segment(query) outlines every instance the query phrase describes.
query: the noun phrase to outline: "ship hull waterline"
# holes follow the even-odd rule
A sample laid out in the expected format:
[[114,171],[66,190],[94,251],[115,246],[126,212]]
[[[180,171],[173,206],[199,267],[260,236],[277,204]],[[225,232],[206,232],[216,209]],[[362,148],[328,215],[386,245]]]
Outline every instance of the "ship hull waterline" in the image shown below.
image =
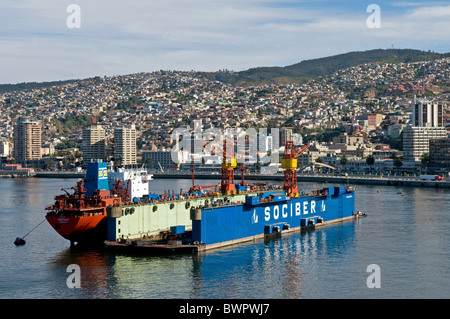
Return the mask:
[[365,216],[356,215],[325,222],[315,225],[305,226],[300,226],[284,230],[277,233],[267,234],[262,233],[257,235],[207,245],[203,244],[176,245],[170,244],[150,244],[145,241],[118,242],[106,240],[104,243],[105,248],[109,251],[117,253],[127,253],[163,255],[166,254],[200,253],[235,245],[243,244],[262,239],[268,240],[292,233],[306,231],[313,231],[317,228],[329,226],[339,223],[354,221]]
[[63,216],[51,216],[47,215],[46,218],[51,227],[62,237],[70,241],[72,246],[76,243],[84,246],[88,245],[93,246],[98,246],[102,244],[107,235],[107,226],[106,213],[105,215],[76,217],[72,216],[71,217]]

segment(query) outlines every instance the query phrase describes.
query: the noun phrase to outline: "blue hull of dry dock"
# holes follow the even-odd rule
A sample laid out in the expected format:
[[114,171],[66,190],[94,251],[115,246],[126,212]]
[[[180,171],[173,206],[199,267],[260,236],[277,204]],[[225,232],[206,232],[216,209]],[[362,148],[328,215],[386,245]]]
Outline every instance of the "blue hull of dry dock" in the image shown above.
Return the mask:
[[324,225],[334,222],[342,221],[357,217],[355,209],[355,193],[353,189],[342,187],[325,188],[315,194],[288,199],[283,191],[270,192],[246,197],[245,204],[197,209],[192,212],[192,241],[201,245],[206,249],[240,242],[268,235],[277,234],[284,231],[290,231],[313,226]]
[[184,227],[175,225],[171,227],[171,234],[176,237],[176,245],[166,242],[141,239],[133,240],[113,240],[104,242],[107,248],[118,251],[151,252],[160,253],[165,252],[203,251],[273,235],[326,225],[332,223],[354,219],[360,216],[355,210],[355,192],[353,188],[341,187],[331,187],[303,196],[291,198],[286,197],[285,192],[280,190],[262,192],[258,194],[246,195],[244,203],[203,207],[205,206],[191,207],[192,230],[184,231]]

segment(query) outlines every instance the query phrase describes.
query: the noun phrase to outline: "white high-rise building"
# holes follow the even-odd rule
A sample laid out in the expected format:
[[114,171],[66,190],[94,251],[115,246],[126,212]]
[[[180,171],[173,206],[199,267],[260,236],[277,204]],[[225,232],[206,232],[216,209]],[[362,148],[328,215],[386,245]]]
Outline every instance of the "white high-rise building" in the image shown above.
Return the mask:
[[137,155],[136,134],[136,130],[134,124],[128,127],[121,127],[114,129],[114,156],[116,159],[120,159],[122,165],[137,164]]
[[412,111],[412,126],[419,127],[444,127],[443,122],[444,118],[443,116],[444,110],[444,106],[442,102],[434,101],[430,101],[423,99],[417,99],[415,95],[411,103]]
[[424,153],[430,153],[430,140],[441,139],[447,137],[447,133],[445,127],[421,127],[407,126],[403,131],[403,156],[405,161],[419,161]]
[[425,99],[418,99],[414,96],[411,102],[412,116],[412,125],[408,125],[403,131],[403,156],[405,161],[420,161],[422,155],[430,152],[430,140],[441,139],[447,137],[447,131],[443,124],[443,114],[444,106],[442,102],[423,100]]

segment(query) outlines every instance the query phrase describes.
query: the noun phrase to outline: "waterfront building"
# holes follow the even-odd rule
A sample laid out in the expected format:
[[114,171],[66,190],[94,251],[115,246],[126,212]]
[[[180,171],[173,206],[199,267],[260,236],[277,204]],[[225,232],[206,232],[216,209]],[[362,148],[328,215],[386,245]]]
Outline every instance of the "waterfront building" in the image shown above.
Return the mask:
[[430,140],[429,153],[431,165],[432,167],[445,168],[450,168],[450,138],[445,138],[438,139]]
[[326,156],[327,155],[319,151],[311,151],[307,150],[309,151],[304,152],[298,157],[297,158],[297,164],[298,168],[302,168],[306,166],[310,165],[314,163],[320,158],[324,156]]
[[447,137],[447,133],[445,128],[443,125],[443,102],[431,101],[423,99],[418,99],[414,96],[411,102],[412,120],[412,125],[408,125],[403,132],[403,143],[404,161],[420,161],[423,154],[430,153],[430,141]]
[[83,160],[86,165],[93,160],[102,159],[103,161],[106,157],[105,146],[105,132],[104,128],[100,125],[93,123],[83,129],[82,134],[82,144]]
[[0,140],[0,157],[8,157],[10,153],[10,144],[7,140],[1,139]]
[[[159,150],[154,151],[142,151],[142,162],[152,169],[175,169],[179,168],[181,164],[191,164],[190,157],[191,153],[187,151],[179,151]],[[209,158],[218,158],[220,164],[222,159],[221,156],[209,156]],[[206,159],[204,164],[208,164]]]
[[14,157],[18,163],[23,163],[29,160],[39,160],[41,157],[41,124],[39,121],[33,120],[28,117],[22,117],[18,119],[18,120],[14,128]]
[[134,124],[127,127],[120,127],[114,129],[114,158],[121,160],[121,165],[126,165],[137,164],[137,156],[136,133],[136,129]]
[[393,164],[393,159],[379,159],[375,161],[373,165],[368,165],[366,159],[360,160],[349,160],[345,166],[345,170],[352,173],[370,173],[368,172],[377,173],[387,173],[391,171],[395,168]]
[[421,127],[407,126],[403,132],[403,155],[405,161],[420,161],[421,157],[424,153],[430,153],[430,140],[441,139],[447,137],[447,133],[445,127]]

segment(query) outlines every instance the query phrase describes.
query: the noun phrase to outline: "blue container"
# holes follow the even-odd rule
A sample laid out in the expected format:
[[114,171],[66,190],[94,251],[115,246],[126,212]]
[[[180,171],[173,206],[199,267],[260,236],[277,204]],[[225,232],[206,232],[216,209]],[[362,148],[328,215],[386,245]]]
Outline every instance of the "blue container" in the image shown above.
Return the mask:
[[173,235],[176,235],[181,234],[185,232],[185,227],[184,225],[180,225],[178,226],[174,226],[170,227],[170,230]]
[[260,197],[258,196],[246,196],[245,203],[247,205],[253,206],[256,205],[260,204]]
[[341,186],[339,187],[335,187],[335,195],[340,194],[346,193],[346,188],[345,186]]

